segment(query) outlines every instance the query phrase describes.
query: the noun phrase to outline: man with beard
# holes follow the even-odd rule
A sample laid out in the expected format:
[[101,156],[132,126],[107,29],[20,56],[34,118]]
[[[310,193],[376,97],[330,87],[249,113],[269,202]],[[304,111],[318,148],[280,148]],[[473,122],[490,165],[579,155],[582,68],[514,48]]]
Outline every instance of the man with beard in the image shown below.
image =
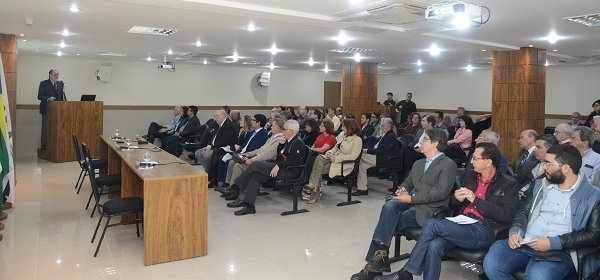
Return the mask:
[[[548,149],[543,164],[547,178],[537,180],[533,188],[533,193],[518,209],[509,232],[509,238],[495,242],[491,247],[484,260],[483,266],[489,279],[514,279],[511,274],[525,268],[525,279],[562,279],[575,272],[576,249],[594,246],[600,243],[600,190],[589,183],[582,171],[582,156],[575,147],[568,145],[558,145]],[[587,257],[582,270],[578,272],[586,279],[590,279],[600,266],[600,258],[597,254]]]

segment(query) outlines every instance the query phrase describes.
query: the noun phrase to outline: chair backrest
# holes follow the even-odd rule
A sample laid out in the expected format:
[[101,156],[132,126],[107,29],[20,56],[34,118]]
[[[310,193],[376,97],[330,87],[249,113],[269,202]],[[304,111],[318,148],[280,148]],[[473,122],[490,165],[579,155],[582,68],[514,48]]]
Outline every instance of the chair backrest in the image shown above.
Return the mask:
[[362,151],[355,160],[353,170],[345,177],[353,177],[357,175],[359,170],[359,166],[362,155]]
[[379,139],[375,136],[368,136],[363,142],[363,147],[369,149],[374,147],[378,140]]
[[87,168],[88,174],[89,177],[93,195],[95,199],[95,202],[98,206],[98,210],[101,211],[99,203],[100,199],[100,195],[96,181],[95,167],[93,165],[92,159],[90,155],[89,149],[88,149],[86,144],[82,142],[82,148],[85,159],[86,164],[85,168]]
[[79,150],[79,146],[78,139],[74,133],[72,133],[72,137],[74,145],[74,147],[77,159],[79,164],[81,168],[85,168],[83,166],[83,162],[80,149]]
[[303,184],[308,184],[309,179],[311,171],[312,171],[312,167],[316,158],[316,157],[312,152],[311,147],[307,146],[305,146],[306,151],[305,152],[306,154],[304,162],[305,169],[304,167],[299,175],[299,178],[303,178],[302,179]]
[[400,140],[404,145],[409,146],[410,143],[414,141],[415,135],[410,134],[406,134],[402,136],[401,135]]

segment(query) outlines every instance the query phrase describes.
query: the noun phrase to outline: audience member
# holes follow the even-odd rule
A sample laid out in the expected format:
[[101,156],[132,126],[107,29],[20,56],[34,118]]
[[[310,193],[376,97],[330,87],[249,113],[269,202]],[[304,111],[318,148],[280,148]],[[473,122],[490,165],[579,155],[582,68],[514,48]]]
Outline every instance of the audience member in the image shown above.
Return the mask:
[[332,121],[328,119],[324,119],[319,128],[319,134],[311,147],[311,150],[319,154],[323,154],[335,146],[336,142],[336,138],[333,134],[334,125]]
[[371,148],[367,148],[363,149],[363,153],[359,165],[359,169],[357,183],[357,191],[353,192],[352,195],[357,196],[364,195],[368,195],[367,182],[367,169],[377,166],[378,167],[387,167],[388,163],[388,156],[393,155],[398,155],[400,152],[398,141],[392,129],[393,121],[389,118],[383,118],[381,121],[381,127],[382,135],[376,144]]
[[572,144],[581,154],[583,159],[581,170],[588,182],[593,182],[594,175],[600,166],[600,155],[592,150],[592,146],[594,141],[594,133],[592,129],[588,127],[582,126],[574,129],[571,135],[573,140]]
[[458,128],[459,126],[459,124],[460,116],[464,115],[466,111],[464,107],[458,107],[457,110],[457,116],[452,120],[452,124],[451,125]]
[[298,115],[296,119],[298,121],[300,129],[303,130],[305,127],[305,123],[309,118],[309,112],[313,112],[309,109],[309,107],[305,105],[304,106],[300,106],[298,109]]
[[342,122],[344,118],[343,113],[342,107],[338,107],[335,109],[335,113],[338,118],[340,121],[341,122]]
[[[164,143],[164,139],[168,137],[173,135],[176,132],[182,129],[183,129],[183,127],[187,122],[189,120],[188,113],[189,108],[186,106],[182,106],[180,113],[180,117],[178,121],[175,126],[171,129],[166,131],[165,133],[157,134],[155,138],[157,138],[161,140],[161,147],[165,147]],[[155,139],[148,139],[149,143],[153,144]]]
[[334,125],[334,131],[337,130],[340,125],[340,119],[336,116],[335,112],[336,114],[335,108],[330,108],[327,110],[327,114],[326,119],[328,119],[332,121]]
[[370,121],[371,113],[367,112],[363,113],[360,120],[361,130],[361,136],[363,140],[372,135],[373,135],[374,131],[374,127],[371,125]]
[[450,116],[448,115],[444,115],[444,117],[442,121],[442,124],[448,128],[452,127],[452,120]]
[[[227,174],[225,180],[225,186],[219,190],[222,193],[226,200],[238,200],[239,188],[236,184],[230,184],[245,170],[254,162],[275,160],[277,153],[277,148],[279,144],[279,139],[284,135],[282,134],[285,120],[281,118],[274,119],[270,126],[272,130],[271,136],[267,139],[266,143],[256,150],[243,152],[239,155],[249,158],[243,163],[237,163],[233,161],[228,162]],[[245,199],[242,196],[237,202],[233,202],[232,206],[238,204]]]
[[301,170],[295,169],[286,172],[286,167],[291,166],[295,166],[303,164],[307,155],[305,145],[297,136],[299,129],[298,122],[293,120],[289,120],[284,124],[283,136],[280,140],[278,148],[278,154],[274,162],[269,162],[265,161],[255,162],[247,169],[235,180],[235,184],[239,187],[240,193],[244,193],[244,201],[232,206],[237,207],[244,207],[234,213],[237,216],[256,213],[255,206],[255,201],[260,186],[270,178],[282,179],[286,177],[297,177]]
[[159,123],[153,122],[151,123],[148,129],[147,135],[141,137],[148,139],[147,140],[151,143],[153,143],[155,139],[159,134],[163,134],[170,130],[174,129],[181,117],[182,106],[176,106],[173,111],[174,117],[168,122],[162,125],[157,124]]
[[421,120],[421,129],[418,130],[413,141],[409,145],[413,148],[419,153],[420,153],[420,145],[418,145],[422,140],[425,135],[425,131],[433,128],[435,124],[435,117],[432,115],[424,115],[422,119]]
[[292,118],[292,117],[291,113],[286,110],[284,111],[283,111],[280,113],[283,118],[287,120],[291,120]]
[[305,122],[305,131],[306,132],[301,135],[301,139],[306,146],[312,147],[317,138],[320,134],[320,126],[318,122],[312,119],[310,119]]
[[295,109],[292,107],[287,107],[287,111],[292,115],[292,119],[295,120],[297,120],[297,116],[295,112]]
[[448,145],[445,151],[446,156],[453,159],[465,159],[468,155],[473,141],[472,137],[472,133],[473,123],[471,117],[467,115],[461,115],[459,118],[459,127],[455,134],[454,138],[447,142]]
[[[589,183],[580,171],[582,164],[581,154],[574,146],[564,145],[557,145],[548,150],[544,161],[545,179],[536,180],[532,196],[518,209],[509,232],[509,238],[497,241],[492,245],[483,262],[486,274],[490,280],[513,279],[513,273],[525,268],[525,279],[562,279],[575,272],[577,259],[574,250],[585,247],[596,246],[600,243],[600,229],[597,222],[600,218],[600,190]],[[579,271],[583,279],[592,279],[600,264],[600,256],[596,254],[587,258],[582,271]],[[558,261],[536,261],[538,256],[554,257]],[[525,240],[534,240],[526,243]]]
[[416,135],[421,128],[422,128],[421,123],[421,118],[419,113],[418,112],[414,112],[409,116],[410,120],[409,124],[402,135],[409,134]]
[[168,149],[169,146],[190,140],[197,135],[201,125],[199,118],[197,117],[198,107],[191,105],[187,111],[188,120],[183,127],[172,135],[164,138],[163,145],[163,149]]
[[[484,130],[474,142],[477,144],[482,143],[491,143],[497,146],[501,137],[495,132],[491,130]],[[461,175],[457,180],[460,185],[464,185],[465,181],[465,177],[468,171],[474,168],[471,162],[473,155],[472,153],[467,160],[464,171]],[[508,168],[507,161],[504,155],[501,154],[499,164],[498,162],[497,168],[504,173],[508,174]]]
[[515,178],[519,183],[521,185],[532,180],[533,176],[531,172],[532,168],[538,164],[538,160],[533,155],[535,148],[535,140],[539,134],[534,130],[525,130],[520,134],[519,145],[520,149],[521,149],[516,158],[509,166],[509,167],[513,172]]
[[229,116],[230,118],[231,110],[231,109],[229,105],[223,105],[222,108],[226,113],[228,118]]
[[466,184],[455,191],[451,201],[452,206],[459,207],[459,213],[478,221],[471,224],[459,224],[447,219],[430,219],[426,220],[417,242],[411,251],[409,260],[401,270],[386,276],[375,277],[376,280],[412,280],[414,275],[423,275],[423,279],[440,279],[441,273],[441,264],[444,253],[456,247],[471,249],[486,249],[495,241],[494,232],[498,229],[509,225],[512,221],[519,202],[517,198],[518,183],[511,177],[498,169],[500,151],[496,145],[489,143],[481,143],[476,145],[472,161],[474,169],[467,174]]
[[[341,124],[337,131],[334,132],[334,134],[336,138],[336,143],[338,143],[344,138],[345,134],[343,127],[343,121],[347,119],[351,119],[356,120],[356,118],[353,114],[349,114],[345,116],[341,122],[342,122],[342,126]],[[360,131],[359,133],[359,138],[360,136]]]
[[213,153],[218,149],[217,154],[221,156],[222,147],[227,147],[231,149],[236,142],[237,144],[237,135],[236,130],[231,120],[227,118],[227,114],[225,110],[222,109],[215,112],[214,118],[219,127],[209,144],[205,147],[196,151],[195,156],[204,168],[206,173],[208,173],[209,184],[209,188],[216,187],[218,183],[217,180],[217,162],[218,156],[213,159]]
[[400,112],[400,116],[399,120],[401,123],[405,122],[410,114],[417,111],[416,102],[415,104],[412,100],[413,94],[409,92],[409,93],[406,94],[406,99],[400,101],[396,103],[396,112]]
[[600,126],[596,126],[594,129],[594,139],[595,139],[594,143],[592,147],[593,151],[600,154]]
[[570,145],[572,141],[571,136],[573,129],[570,124],[564,123],[560,123],[555,127],[553,135],[559,143],[560,144]]
[[449,135],[449,133],[447,127],[442,123],[443,117],[444,119],[444,114],[442,111],[436,110],[433,115],[436,119],[436,123],[434,127],[439,128],[445,132],[447,138]]
[[383,103],[383,105],[387,106],[391,106],[395,107],[396,103],[393,99],[393,94],[392,92],[388,92],[386,95],[386,99],[387,98]]
[[519,199],[522,199],[523,196],[530,196],[531,192],[531,188],[536,180],[545,177],[545,173],[543,168],[543,164],[548,149],[559,144],[555,137],[552,135],[546,134],[544,135],[540,135],[536,137],[534,154],[539,163],[531,169],[532,176],[532,180],[521,185],[519,192]]
[[[342,174],[342,161],[353,161],[357,159],[361,152],[362,146],[362,140],[358,133],[360,132],[357,121],[354,119],[345,119],[342,125],[344,132],[344,137],[334,148],[328,151],[323,156],[317,156],[313,165],[309,180],[309,184],[305,186],[306,192],[309,196],[307,203],[312,204],[319,202],[321,197],[321,183],[322,175],[327,174],[332,178]],[[354,166],[353,164],[345,164],[343,172],[347,176],[353,170]]]
[[372,127],[373,125],[374,131],[372,135],[378,137],[380,136],[380,118],[381,114],[378,112],[373,112],[372,114],[371,112],[371,117],[370,119]]
[[443,154],[446,144],[446,137],[442,130],[433,128],[426,131],[426,135],[420,143],[426,158],[417,161],[407,177],[391,200],[386,202],[383,206],[365,260],[367,263],[361,271],[352,275],[351,280],[373,279],[373,277],[391,271],[389,261],[389,248],[391,240],[395,233],[409,227],[420,227],[424,225],[426,220],[432,218],[434,213],[440,208],[448,206],[452,189],[454,184],[457,169],[455,163]]
[[584,126],[590,127],[595,124],[594,121],[593,117],[599,115],[600,115],[600,99],[597,100],[592,103],[593,110],[588,116],[588,117],[583,125]]
[[578,126],[582,126],[583,125],[580,121],[580,116],[582,115],[578,112],[573,112],[571,116],[571,120],[572,120],[570,124],[571,127],[574,128]]
[[319,124],[322,119],[322,114],[320,110],[312,110],[309,116],[310,118],[318,122]]
[[241,117],[240,111],[236,110],[232,110],[229,118],[233,124],[235,129],[236,129],[236,133],[240,133],[239,132]]

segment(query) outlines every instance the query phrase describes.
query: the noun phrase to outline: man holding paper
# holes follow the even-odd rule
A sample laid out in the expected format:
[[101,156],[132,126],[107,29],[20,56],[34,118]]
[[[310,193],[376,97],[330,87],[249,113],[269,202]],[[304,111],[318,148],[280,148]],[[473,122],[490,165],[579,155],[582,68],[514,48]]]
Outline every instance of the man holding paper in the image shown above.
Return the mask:
[[497,146],[491,143],[478,143],[471,159],[474,169],[467,172],[465,180],[465,185],[456,190],[452,199],[452,204],[460,207],[461,216],[454,220],[448,219],[430,219],[425,222],[417,243],[412,250],[408,261],[400,271],[384,276],[375,277],[376,280],[398,280],[413,279],[413,275],[423,275],[423,279],[439,279],[441,271],[441,262],[445,252],[455,247],[474,249],[488,248],[494,241],[494,230],[501,226],[509,224],[512,220],[519,203],[517,194],[519,185],[516,180],[498,169],[501,154]]

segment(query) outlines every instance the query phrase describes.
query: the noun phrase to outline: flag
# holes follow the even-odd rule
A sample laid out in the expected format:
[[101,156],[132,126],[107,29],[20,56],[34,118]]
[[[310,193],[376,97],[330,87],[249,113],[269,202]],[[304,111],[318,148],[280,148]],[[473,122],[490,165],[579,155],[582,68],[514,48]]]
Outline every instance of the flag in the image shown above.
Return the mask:
[[3,192],[8,187],[10,187],[9,200],[10,202],[14,202],[14,175],[13,146],[12,131],[10,114],[8,97],[2,61],[0,58],[0,96],[1,94],[0,103],[0,180],[2,184],[1,188]]

